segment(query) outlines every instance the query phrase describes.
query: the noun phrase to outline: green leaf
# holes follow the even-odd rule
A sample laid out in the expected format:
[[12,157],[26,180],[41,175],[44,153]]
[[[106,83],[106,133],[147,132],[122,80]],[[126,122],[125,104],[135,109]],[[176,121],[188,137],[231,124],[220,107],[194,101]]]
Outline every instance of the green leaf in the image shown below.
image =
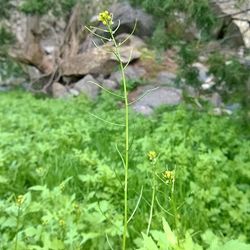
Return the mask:
[[6,184],[8,181],[9,180],[5,177],[1,175],[0,176],[0,184]]
[[177,243],[177,239],[175,235],[172,231],[168,223],[167,222],[163,217],[162,219],[164,231],[166,234],[167,239],[170,245],[172,246],[176,246],[178,242]]
[[250,245],[248,244],[243,243],[237,240],[232,240],[228,242],[219,250],[250,250]]
[[157,246],[151,237],[147,236],[146,234],[142,233],[144,241],[144,248],[141,250],[159,250]]

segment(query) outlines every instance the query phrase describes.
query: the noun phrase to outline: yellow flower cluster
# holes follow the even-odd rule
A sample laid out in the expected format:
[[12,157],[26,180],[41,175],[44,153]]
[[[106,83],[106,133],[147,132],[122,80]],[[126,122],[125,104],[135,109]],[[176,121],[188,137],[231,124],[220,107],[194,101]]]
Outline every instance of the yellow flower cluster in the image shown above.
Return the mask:
[[66,224],[64,220],[62,219],[60,219],[59,222],[59,224],[61,227],[65,227]]
[[106,11],[99,13],[98,20],[104,24],[105,26],[109,26],[113,24],[112,18],[112,14],[107,11]]
[[166,179],[167,183],[172,182],[174,181],[175,177],[175,171],[171,171],[167,170],[163,173],[164,178]]
[[156,159],[157,155],[158,154],[154,151],[149,151],[148,154],[147,154],[150,161],[154,161]]
[[24,200],[24,196],[23,195],[19,195],[16,200],[17,207],[18,205],[19,207],[23,204]]

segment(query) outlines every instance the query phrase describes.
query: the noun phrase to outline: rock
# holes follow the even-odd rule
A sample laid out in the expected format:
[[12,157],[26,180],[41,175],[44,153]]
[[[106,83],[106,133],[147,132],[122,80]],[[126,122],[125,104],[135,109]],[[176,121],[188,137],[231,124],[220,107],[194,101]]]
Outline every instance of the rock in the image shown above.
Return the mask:
[[[250,17],[250,11],[242,11],[250,8],[250,1],[245,1],[239,4],[237,0],[226,1],[224,0],[219,0],[217,1],[212,1],[211,5],[216,15],[220,17],[222,21],[221,27],[216,32],[218,38],[224,38],[228,45],[232,47],[237,47],[243,45],[250,49],[250,31],[249,27]],[[219,36],[223,35],[223,37]]]
[[77,90],[72,88],[70,90],[69,88],[69,93],[73,96],[77,96],[81,93]]
[[209,77],[209,69],[204,65],[200,63],[196,63],[192,64],[192,67],[196,68],[198,71],[198,79],[202,82],[204,83],[207,82],[207,81]]
[[[109,75],[114,70],[117,65],[116,57],[109,51],[113,48],[109,46],[111,45],[107,45],[99,48],[94,48],[89,50],[84,53],[65,59],[61,64],[61,74],[64,76],[72,76],[70,75],[81,76],[88,74],[97,75],[103,74],[105,76]],[[133,49],[129,46],[125,46],[120,49],[121,56],[123,63],[127,63],[129,58],[130,52]],[[138,59],[141,54],[138,50],[134,49],[132,55],[131,60]]]
[[80,93],[84,93],[87,97],[93,100],[94,100],[98,97],[100,90],[100,88],[98,86],[90,82],[97,82],[95,78],[94,79],[91,75],[87,75],[79,81],[75,83],[74,88],[72,89],[74,89],[80,92]]
[[[141,54],[142,53],[138,51],[138,50],[131,46],[127,46],[123,47],[120,47],[119,52],[120,52],[121,60],[124,64],[128,63],[140,58]],[[114,60],[116,60],[116,56],[113,54],[111,54],[111,58]]]
[[171,85],[171,86],[175,84],[174,83],[176,79],[177,76],[174,73],[166,71],[162,71],[158,73],[156,78],[157,84],[164,85],[164,84]]
[[8,86],[0,85],[0,92],[5,92],[10,90],[11,89],[10,86]]
[[198,71],[198,80],[202,83],[201,88],[204,90],[208,90],[210,89],[216,84],[214,80],[214,76],[210,74],[209,73],[209,69],[204,65],[198,62],[199,63],[197,63],[192,64],[192,67],[196,68]]
[[152,16],[144,12],[143,10],[132,7],[128,2],[120,2],[122,3],[117,3],[112,5],[110,8],[110,12],[113,13],[114,17],[114,23],[118,23],[119,20],[120,22],[120,27],[118,31],[119,34],[124,33],[131,33],[133,29],[136,22],[137,20],[136,31],[135,29],[135,34],[143,38],[143,37],[152,36],[154,24]]
[[134,96],[134,101],[141,96],[147,92],[148,92],[145,96],[137,101],[133,104],[133,109],[137,112],[139,112],[143,114],[148,114],[152,113],[151,109],[154,110],[154,109],[163,105],[179,105],[182,100],[182,91],[179,89],[167,87],[159,87],[155,89],[157,87],[148,85],[146,86],[141,87],[135,92],[138,92]]
[[[138,80],[142,78],[146,73],[145,69],[143,68],[142,67],[129,65],[126,69],[125,72],[126,78],[129,80]],[[112,73],[110,77],[110,81],[111,80],[115,81],[119,86],[122,80],[122,75],[120,71],[115,71],[117,72]]]
[[102,85],[104,88],[113,90],[118,89],[119,85],[117,82],[110,79],[105,79],[101,82],[102,84]]
[[213,93],[210,99],[210,103],[215,107],[218,108],[222,106],[222,99],[220,95],[216,92],[214,93]]
[[61,71],[63,76],[69,76],[73,75],[77,76],[81,76],[89,74],[102,74],[106,75],[111,73],[115,67],[116,66],[116,62],[112,59],[110,53],[109,53],[103,49],[100,49],[94,48],[84,53],[80,54],[73,57],[70,57],[64,60],[61,64]]
[[241,104],[239,103],[231,103],[233,104],[229,104],[225,106],[225,109],[230,111],[233,112],[237,111],[241,109]]
[[27,72],[29,76],[30,79],[33,80],[38,79],[42,76],[41,75],[40,71],[36,68],[32,66],[27,66]]
[[123,33],[116,36],[116,38],[117,42],[121,43],[126,40],[127,41],[123,44],[126,46],[130,46],[134,48],[139,49],[147,47],[147,46],[143,40],[137,36],[128,34],[127,33]]
[[139,105],[135,104],[133,107],[133,109],[134,111],[143,115],[149,115],[153,113],[154,111],[152,108],[146,105]]
[[63,85],[57,82],[54,82],[52,85],[52,94],[54,98],[66,98],[70,96],[70,95],[66,87]]
[[82,53],[87,51],[95,47],[95,45],[100,46],[102,45],[102,43],[101,39],[100,39],[92,34],[89,34],[85,39],[82,44],[81,44],[79,49],[79,53]]
[[198,91],[193,87],[189,85],[184,85],[183,89],[184,93],[185,96],[188,97],[194,98],[198,97]]

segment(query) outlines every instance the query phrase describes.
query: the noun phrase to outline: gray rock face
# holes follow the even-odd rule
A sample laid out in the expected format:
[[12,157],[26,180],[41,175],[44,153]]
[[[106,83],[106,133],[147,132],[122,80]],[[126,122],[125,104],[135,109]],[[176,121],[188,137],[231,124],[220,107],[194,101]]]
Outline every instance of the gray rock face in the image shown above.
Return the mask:
[[166,84],[168,85],[172,85],[170,86],[174,85],[174,83],[176,79],[176,75],[174,73],[166,71],[162,71],[158,73],[156,80],[158,84],[162,85]]
[[[60,66],[61,66],[61,72],[63,76],[70,76],[74,75],[77,76],[81,76],[89,74],[98,75],[102,74],[105,76],[110,74],[114,69],[116,65],[117,67],[117,62],[115,56],[107,50],[113,49],[110,45],[106,45],[99,48],[94,48],[89,50],[84,53],[65,59]],[[130,46],[125,46],[120,48],[120,52],[121,58],[123,63],[127,63],[129,59],[130,52],[133,48]],[[131,60],[138,59],[141,54],[137,49],[133,49]]]
[[118,89],[119,85],[117,82],[110,79],[104,79],[101,83],[104,88],[107,89],[113,90]]
[[123,44],[126,46],[130,46],[134,48],[139,49],[147,47],[146,43],[140,38],[138,36],[130,35],[132,34],[123,33],[116,36],[116,41],[121,43],[125,41],[125,40],[127,41]]
[[210,100],[211,104],[215,107],[221,107],[222,105],[222,99],[220,95],[216,92],[214,92],[211,97]]
[[153,29],[154,24],[152,16],[151,16],[143,11],[142,10],[133,8],[129,3],[125,2],[126,3],[119,3],[115,4],[110,7],[110,12],[114,14],[114,22],[117,23],[119,19],[121,25],[120,26],[119,33],[131,33],[135,24],[135,23],[137,19],[137,27],[135,33],[137,35],[140,37],[144,37],[152,35]]
[[[138,80],[142,78],[146,73],[145,69],[141,67],[129,65],[126,69],[125,72],[126,78],[129,80]],[[116,83],[120,85],[122,79],[122,75],[120,71],[115,71],[117,72],[112,73],[110,77],[110,80],[112,80],[116,82]]]
[[71,95],[70,94],[65,86],[57,82],[54,82],[52,85],[52,94],[54,98],[67,98]]
[[[242,11],[245,10],[249,10],[250,6],[250,1],[245,1],[240,4],[239,5],[239,1],[235,0],[226,1],[224,0],[219,0],[215,1],[211,1],[213,2],[213,6],[215,13],[219,16],[224,16],[224,18],[225,22],[230,23],[230,26],[228,26],[226,37],[230,38],[228,39],[231,44],[235,46],[243,45],[243,44],[248,48],[250,48],[250,31],[249,27],[250,17],[250,11]],[[234,14],[237,13],[239,14]],[[231,20],[232,22],[229,21]]]
[[[149,85],[142,88],[141,89],[139,94],[138,97],[143,95],[143,93],[149,92],[145,96],[133,104],[133,109],[137,112],[139,112],[143,114],[151,114],[155,108],[159,107],[163,105],[177,105],[181,103],[182,99],[182,91],[179,89],[167,87],[160,87],[156,89],[155,88],[155,86],[149,86]],[[152,89],[154,89],[155,90],[149,91]]]
[[74,89],[80,92],[81,93],[83,93],[88,97],[93,100],[97,98],[99,94],[100,90],[100,88],[96,85],[90,82],[90,81],[94,82],[98,82],[90,75],[86,75],[85,77],[76,83],[75,84]]
[[198,91],[193,87],[189,85],[184,85],[183,89],[184,93],[185,96],[188,97],[194,98],[198,97]]
[[198,71],[198,78],[201,82],[205,83],[209,77],[209,72],[208,74],[209,69],[207,67],[200,63],[195,63],[191,66],[197,69]]

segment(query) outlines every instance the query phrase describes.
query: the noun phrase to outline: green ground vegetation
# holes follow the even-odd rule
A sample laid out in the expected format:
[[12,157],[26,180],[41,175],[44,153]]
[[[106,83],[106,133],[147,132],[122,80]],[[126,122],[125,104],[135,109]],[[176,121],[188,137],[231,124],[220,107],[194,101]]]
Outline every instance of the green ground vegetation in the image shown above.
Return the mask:
[[[92,114],[115,123],[123,123],[123,110],[117,108],[116,102],[104,93],[97,103],[91,103],[83,96],[74,99],[64,100],[36,98],[30,94],[18,91],[0,94],[0,250],[13,249],[24,250],[35,249],[75,250],[80,249],[96,250],[111,249],[119,249],[123,232],[123,188],[124,170],[116,149],[116,143],[120,150],[124,150],[122,140],[124,133],[123,127],[115,126],[96,119]],[[177,108],[160,109],[151,117],[141,117],[130,112],[130,166],[128,176],[128,197],[129,215],[134,214],[129,222],[128,249],[196,250],[203,249],[217,250],[242,249],[250,249],[245,243],[250,242],[250,209],[249,205],[250,193],[250,148],[249,131],[241,125],[241,113],[235,113],[230,116],[213,116],[209,112],[193,110],[181,106]],[[155,198],[150,229],[147,235],[152,193],[155,189]],[[158,157],[152,162],[148,157],[148,151],[154,151]],[[169,174],[174,173],[173,179]]]

